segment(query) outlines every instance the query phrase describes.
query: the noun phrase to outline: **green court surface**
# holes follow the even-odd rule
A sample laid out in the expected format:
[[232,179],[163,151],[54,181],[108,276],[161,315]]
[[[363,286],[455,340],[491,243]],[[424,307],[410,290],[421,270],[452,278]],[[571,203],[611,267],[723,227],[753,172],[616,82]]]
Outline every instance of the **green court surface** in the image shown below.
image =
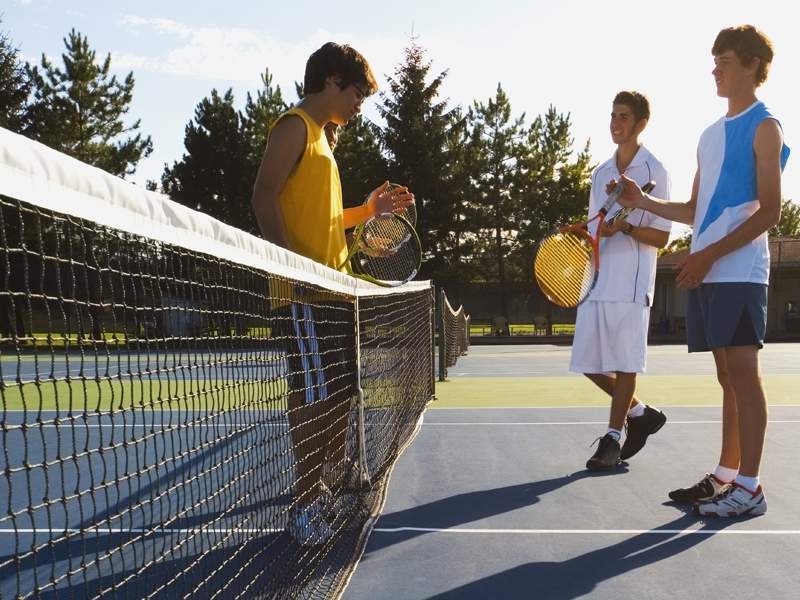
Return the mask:
[[113,379],[61,381],[7,385],[2,392],[3,409],[10,411],[27,410],[91,412],[128,409],[225,411],[237,409],[274,410],[281,408],[281,399],[289,389],[285,378],[234,383],[219,380],[191,379],[165,379],[161,381],[149,381],[146,376],[140,379]]
[[[605,406],[609,405],[609,397],[597,388],[587,379],[579,376],[533,378],[529,377],[475,377],[453,378],[436,384],[436,400],[429,408],[455,408]],[[721,389],[714,375],[642,375],[637,382],[637,396],[649,405],[721,405]],[[800,404],[800,375],[790,374],[774,374],[763,377],[769,404]]]

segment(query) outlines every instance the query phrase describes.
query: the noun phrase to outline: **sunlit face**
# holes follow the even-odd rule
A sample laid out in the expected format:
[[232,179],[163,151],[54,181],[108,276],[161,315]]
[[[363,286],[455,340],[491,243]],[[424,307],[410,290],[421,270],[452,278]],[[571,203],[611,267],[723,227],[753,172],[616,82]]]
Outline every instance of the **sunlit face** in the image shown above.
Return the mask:
[[755,80],[755,72],[759,63],[754,60],[752,66],[748,67],[742,65],[734,50],[727,50],[723,53],[714,56],[715,67],[712,72],[716,85],[718,96],[726,98],[752,90]]
[[366,87],[362,84],[351,84],[343,89],[339,87],[338,83],[333,79],[332,84],[336,99],[336,108],[335,113],[332,117],[332,121],[339,125],[344,125],[351,119],[360,114],[363,103],[368,95]]
[[612,110],[610,124],[610,129],[612,140],[617,145],[623,144],[635,140],[637,135],[641,132],[641,127],[637,127],[638,123],[632,109],[628,106],[624,104],[614,104]]

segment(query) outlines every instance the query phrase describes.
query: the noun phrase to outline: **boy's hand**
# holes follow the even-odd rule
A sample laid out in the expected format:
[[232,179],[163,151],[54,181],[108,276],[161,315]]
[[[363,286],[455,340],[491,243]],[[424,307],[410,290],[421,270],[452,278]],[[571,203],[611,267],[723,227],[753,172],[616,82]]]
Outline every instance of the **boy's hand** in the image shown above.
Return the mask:
[[603,222],[603,223],[600,229],[600,237],[611,237],[623,229],[627,223],[624,219],[618,219],[612,223]]
[[715,261],[714,257],[705,249],[689,255],[678,263],[673,269],[679,271],[675,281],[678,288],[687,289],[695,288],[700,285]]
[[620,205],[627,208],[642,208],[645,197],[644,193],[637,183],[623,174],[618,182],[612,180],[607,187],[608,193],[612,190],[614,186],[618,184],[622,186],[622,191],[617,200]]
[[406,208],[414,204],[414,195],[404,186],[393,186],[387,181],[370,193],[367,201],[367,205],[371,216],[395,212]]

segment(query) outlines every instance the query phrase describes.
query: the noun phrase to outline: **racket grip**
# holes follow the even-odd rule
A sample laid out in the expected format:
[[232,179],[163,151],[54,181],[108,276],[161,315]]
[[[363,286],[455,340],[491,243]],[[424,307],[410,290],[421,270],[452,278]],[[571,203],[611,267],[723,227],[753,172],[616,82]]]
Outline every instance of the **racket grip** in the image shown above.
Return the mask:
[[641,190],[645,193],[649,193],[653,191],[653,190],[656,186],[656,182],[652,181],[649,181],[649,182],[642,186]]

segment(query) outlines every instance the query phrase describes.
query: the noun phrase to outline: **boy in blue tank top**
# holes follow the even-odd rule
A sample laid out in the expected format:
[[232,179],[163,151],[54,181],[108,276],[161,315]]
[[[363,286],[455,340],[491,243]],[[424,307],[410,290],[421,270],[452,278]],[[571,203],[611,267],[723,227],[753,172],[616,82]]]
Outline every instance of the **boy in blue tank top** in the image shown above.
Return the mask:
[[698,164],[690,200],[686,203],[666,202],[643,193],[634,181],[622,176],[624,190],[619,200],[620,204],[641,208],[675,221],[694,225],[690,254],[678,265],[677,286],[688,290],[686,325],[689,352],[712,351],[723,394],[723,429],[720,459],[716,468],[695,485],[669,492],[672,501],[692,503],[696,514],[729,517],[764,514],[767,503],[758,477],[767,423],[767,401],[760,377],[759,350],[763,345],[766,326],[769,259],[767,230],[779,222],[781,205],[781,173],[789,155],[779,123],[754,92],[766,79],[773,56],[771,41],[753,26],[746,25],[721,30],[712,48],[717,95],[728,100],[728,113],[702,133],[698,146]]

